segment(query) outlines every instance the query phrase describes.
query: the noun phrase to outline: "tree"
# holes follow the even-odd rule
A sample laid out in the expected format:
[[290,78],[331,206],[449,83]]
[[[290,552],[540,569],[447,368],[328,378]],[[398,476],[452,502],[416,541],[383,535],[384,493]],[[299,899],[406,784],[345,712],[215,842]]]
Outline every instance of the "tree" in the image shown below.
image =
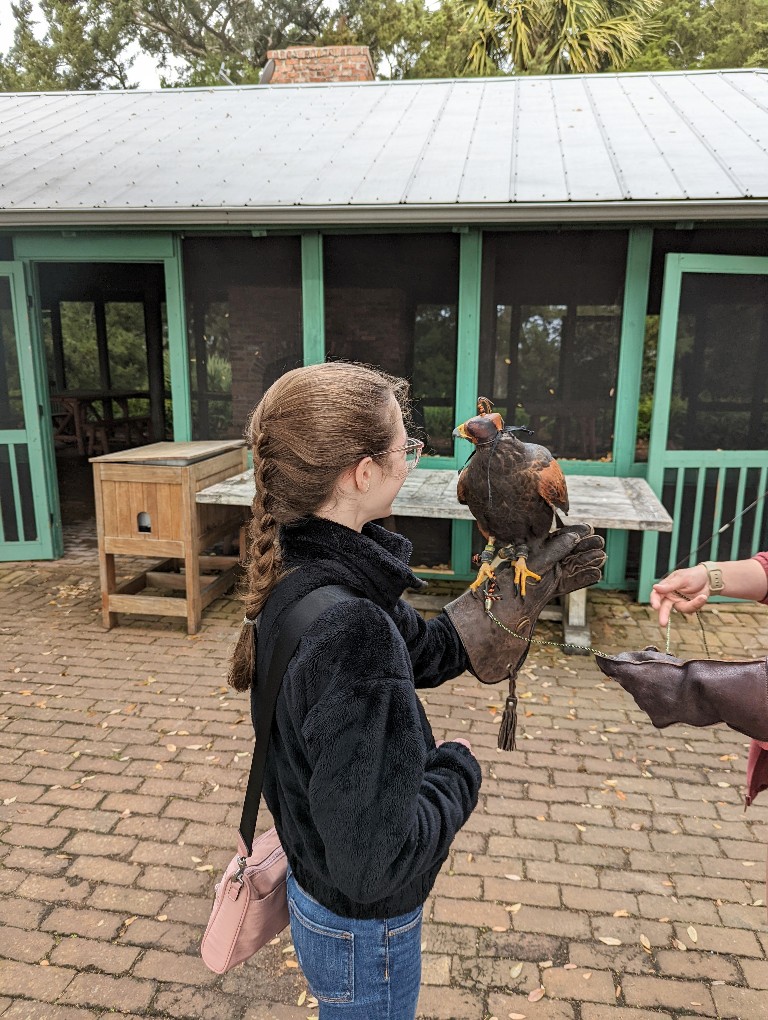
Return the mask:
[[20,0],[10,5],[16,22],[13,44],[7,54],[0,56],[0,91],[23,91],[53,89],[100,89],[114,87],[125,88],[130,86],[129,73],[133,58],[127,52],[132,40],[132,24],[128,0],[116,0],[108,5],[96,0],[40,0],[40,10],[47,28],[42,38],[36,36],[32,0]]
[[627,67],[634,71],[651,71],[754,67],[768,65],[768,0],[668,0],[656,15],[657,34]]
[[[169,84],[199,85],[221,83],[220,71],[237,83],[257,83],[268,50],[316,42],[330,17],[323,0],[187,0],[129,0],[132,19],[143,49],[159,58],[162,67],[170,68],[175,60],[182,60],[185,66]],[[111,7],[122,0],[106,0]]]
[[469,60],[471,69],[477,74],[514,73],[582,73],[622,69],[639,54],[651,28],[651,18],[661,5],[661,0],[461,0],[467,12],[466,30],[472,38]]
[[156,57],[167,73],[166,85],[221,84],[220,71],[238,83],[257,82],[269,49],[317,41],[330,16],[322,0],[125,0],[39,0],[44,32],[38,39],[31,0],[19,0],[11,5],[16,24],[13,45],[7,54],[0,57],[0,90],[93,89],[133,87],[128,75],[138,48]]
[[368,45],[373,62],[381,77],[392,79],[414,78],[457,77],[468,73],[470,38],[462,28],[467,16],[459,0],[442,0],[438,7],[430,8],[425,0],[341,0],[334,16],[334,21],[324,31],[321,42],[326,45]]

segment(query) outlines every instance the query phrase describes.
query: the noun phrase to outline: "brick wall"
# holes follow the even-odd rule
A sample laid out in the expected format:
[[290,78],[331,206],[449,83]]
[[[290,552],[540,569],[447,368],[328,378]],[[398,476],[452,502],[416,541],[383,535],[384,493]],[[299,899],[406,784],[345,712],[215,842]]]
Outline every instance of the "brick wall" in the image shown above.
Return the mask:
[[352,82],[373,81],[375,76],[369,50],[367,46],[337,46],[335,47],[293,47],[285,50],[269,51],[267,57],[275,61],[275,69],[270,83]]
[[282,372],[302,364],[302,316],[300,291],[296,288],[233,286],[229,288],[230,355],[232,370],[232,409],[233,435],[241,435],[251,411],[266,389]]

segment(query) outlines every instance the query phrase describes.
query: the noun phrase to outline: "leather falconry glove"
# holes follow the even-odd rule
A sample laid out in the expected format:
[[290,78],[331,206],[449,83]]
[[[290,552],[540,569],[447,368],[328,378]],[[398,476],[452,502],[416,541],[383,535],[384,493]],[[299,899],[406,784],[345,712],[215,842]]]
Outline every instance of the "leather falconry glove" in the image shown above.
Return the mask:
[[446,611],[468,655],[470,671],[483,683],[494,684],[508,679],[510,686],[499,735],[499,748],[513,750],[516,718],[515,678],[529,651],[531,638],[539,615],[544,606],[555,598],[599,582],[605,557],[603,539],[587,524],[574,524],[553,531],[527,558],[528,568],[542,576],[541,580],[528,587],[524,599],[514,585],[514,570],[501,567],[496,570],[497,585],[492,598],[488,600],[482,591],[465,593],[445,606]]
[[695,660],[684,661],[650,646],[643,651],[625,652],[613,657],[597,654],[595,658],[600,669],[608,677],[615,680],[631,695],[641,710],[647,714],[655,728],[662,729],[676,722],[696,726],[707,726],[722,722],[731,728],[754,739],[768,742],[768,659],[745,661]]

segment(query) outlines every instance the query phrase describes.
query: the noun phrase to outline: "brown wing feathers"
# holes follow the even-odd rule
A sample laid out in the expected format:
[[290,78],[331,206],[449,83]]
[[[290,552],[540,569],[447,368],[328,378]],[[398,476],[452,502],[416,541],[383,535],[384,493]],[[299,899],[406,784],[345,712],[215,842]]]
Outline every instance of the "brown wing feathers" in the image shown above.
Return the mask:
[[558,509],[567,514],[569,510],[569,505],[566,482],[562,471],[556,461],[552,460],[545,466],[533,465],[538,471],[538,491],[541,497],[554,508]]

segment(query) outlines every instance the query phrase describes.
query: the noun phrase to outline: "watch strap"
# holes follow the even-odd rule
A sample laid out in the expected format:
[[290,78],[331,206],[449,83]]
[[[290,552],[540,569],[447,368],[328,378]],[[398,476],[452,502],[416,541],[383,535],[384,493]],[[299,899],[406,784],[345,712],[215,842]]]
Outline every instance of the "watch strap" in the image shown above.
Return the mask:
[[707,572],[709,588],[711,593],[716,594],[722,591],[725,586],[722,569],[713,561],[701,561],[700,565],[704,566]]

